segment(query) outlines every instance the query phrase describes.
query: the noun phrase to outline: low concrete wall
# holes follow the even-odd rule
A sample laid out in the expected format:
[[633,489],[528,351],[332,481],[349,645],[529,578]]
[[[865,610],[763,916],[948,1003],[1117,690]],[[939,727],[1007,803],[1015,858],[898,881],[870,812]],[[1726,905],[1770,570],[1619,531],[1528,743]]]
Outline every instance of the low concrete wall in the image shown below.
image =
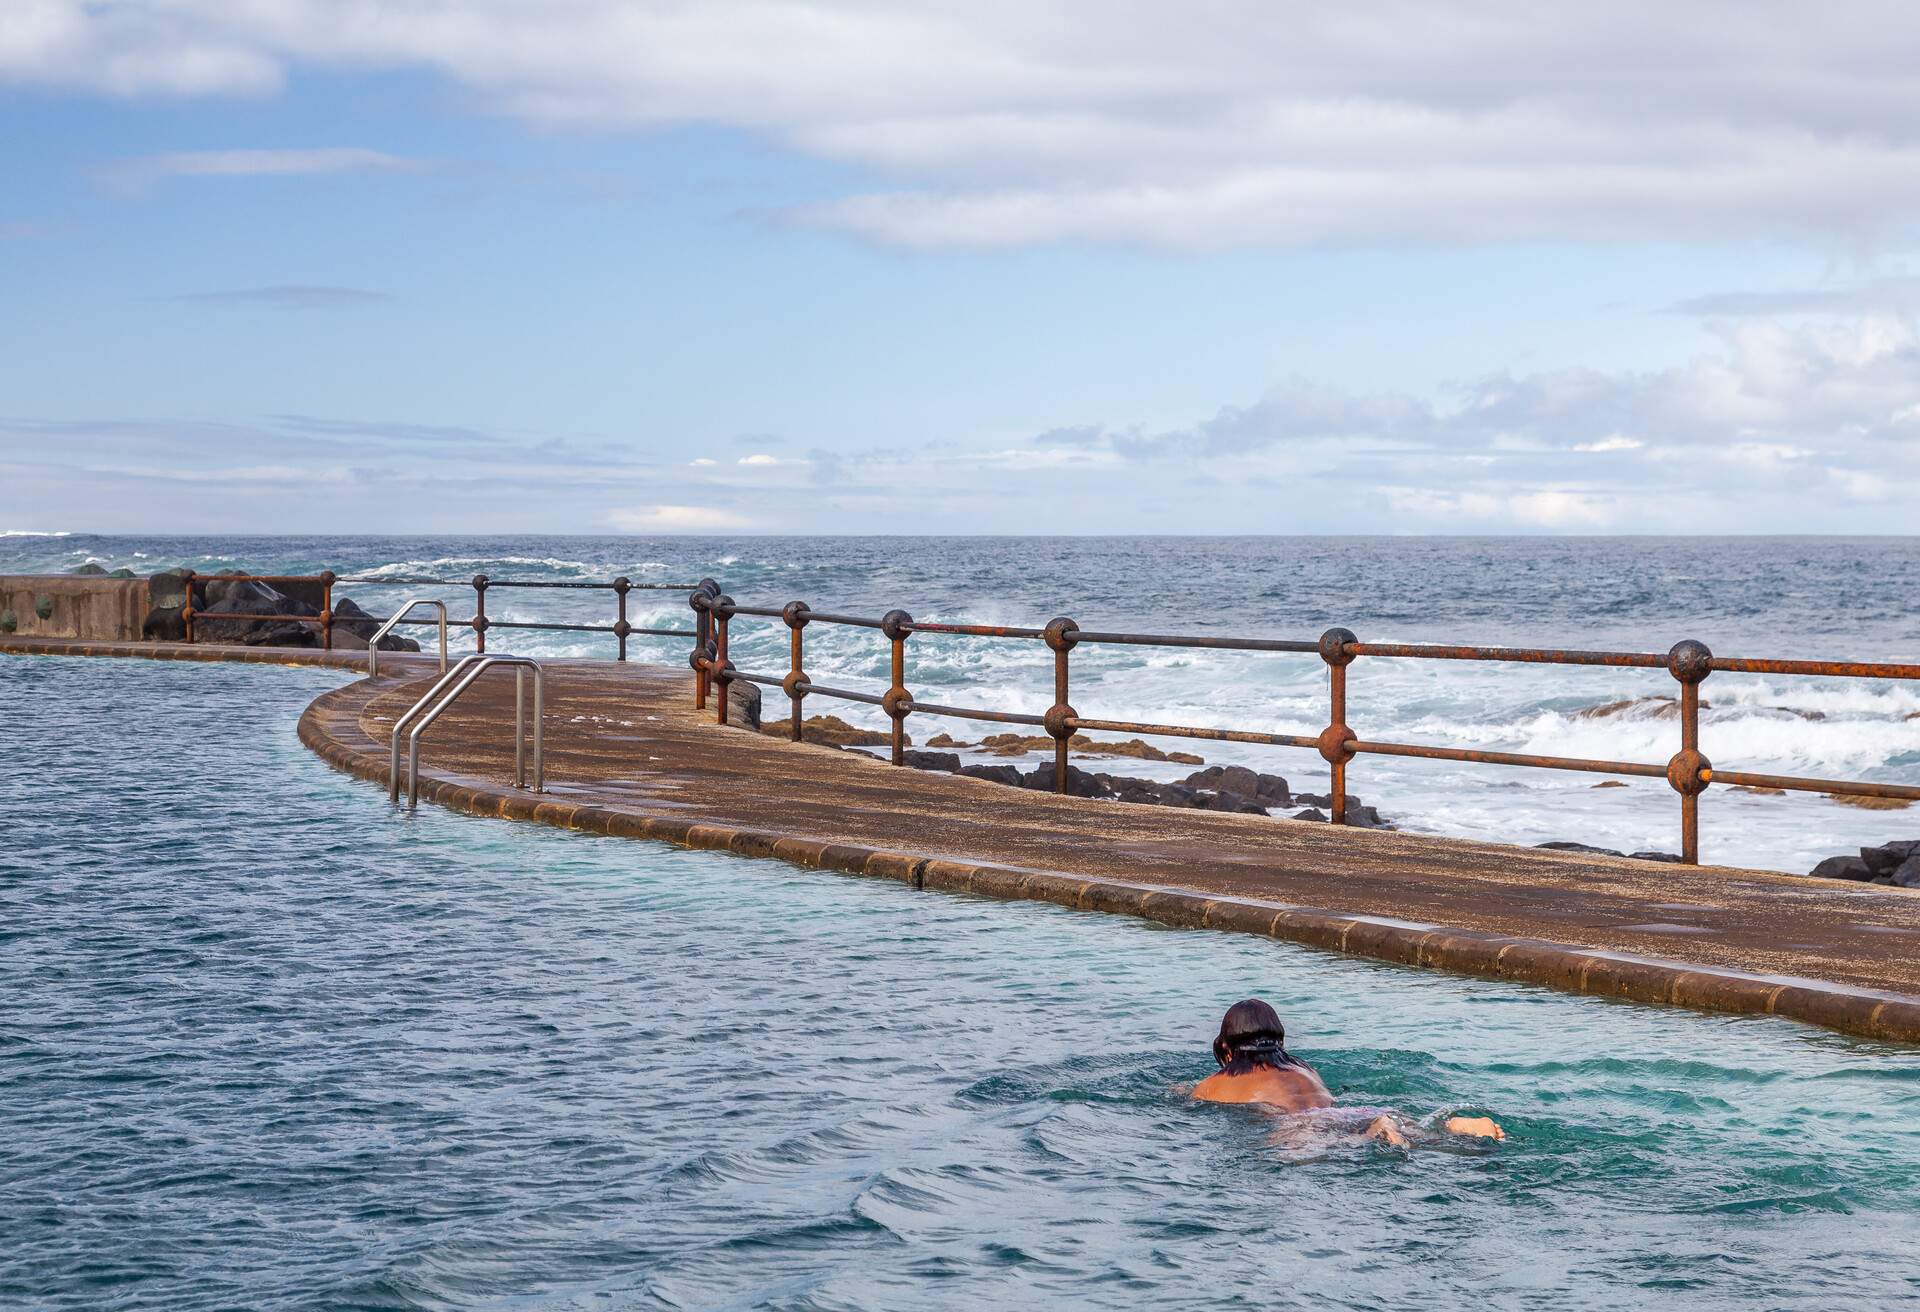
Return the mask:
[[149,582],[143,578],[128,579],[87,575],[0,575],[0,633],[7,632],[11,616],[12,632],[22,636],[67,638],[89,641],[138,641],[149,606]]

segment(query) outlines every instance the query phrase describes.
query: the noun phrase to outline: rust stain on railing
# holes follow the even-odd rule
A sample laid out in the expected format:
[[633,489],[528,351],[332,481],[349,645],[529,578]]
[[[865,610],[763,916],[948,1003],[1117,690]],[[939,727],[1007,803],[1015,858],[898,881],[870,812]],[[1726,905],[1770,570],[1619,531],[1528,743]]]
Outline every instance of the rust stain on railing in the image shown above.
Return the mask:
[[[689,597],[700,622],[694,655],[696,709],[718,688],[716,720],[727,723],[727,685],[736,680],[782,689],[790,703],[790,737],[801,739],[804,698],[817,695],[882,707],[891,721],[891,760],[902,765],[906,718],[918,714],[1042,727],[1053,740],[1055,790],[1067,792],[1071,738],[1080,731],[1101,731],[1314,749],[1330,769],[1330,822],[1346,824],[1347,765],[1360,754],[1666,779],[1680,801],[1682,861],[1699,864],[1698,800],[1711,784],[1920,801],[1920,786],[1717,770],[1700,748],[1700,686],[1714,671],[1920,681],[1920,664],[1715,657],[1703,642],[1684,639],[1665,653],[1568,649],[1365,642],[1338,626],[1311,640],[1084,631],[1072,618],[1058,617],[1041,628],[920,622],[898,609],[877,618],[815,611],[799,600],[778,608],[739,605],[706,579]],[[1454,748],[1362,739],[1347,721],[1347,672],[1360,657],[1664,669],[1678,683],[1680,746],[1665,764]],[[1329,718],[1317,736],[1083,717],[1070,702],[1070,653],[1082,643],[1319,655],[1328,672]],[[905,641],[914,633],[1045,643],[1054,655],[1054,700],[1044,716],[917,702],[906,686]],[[803,631],[812,622],[879,630],[890,644],[890,685],[883,694],[816,684],[805,670]],[[791,631],[789,668],[783,678],[738,670],[727,656],[729,622],[736,616],[782,620]]]

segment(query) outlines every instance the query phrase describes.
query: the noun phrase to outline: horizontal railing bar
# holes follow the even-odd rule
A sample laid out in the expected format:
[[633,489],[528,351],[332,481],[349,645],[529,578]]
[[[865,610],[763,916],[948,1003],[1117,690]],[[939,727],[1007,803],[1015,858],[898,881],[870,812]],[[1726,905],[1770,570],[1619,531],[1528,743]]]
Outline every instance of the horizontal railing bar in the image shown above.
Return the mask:
[[909,632],[1016,639],[1044,639],[1045,630],[1035,629],[965,624],[953,624],[916,621],[904,626]]
[[[578,626],[537,622],[512,622],[488,618],[488,627],[512,627],[526,629],[552,628],[569,630],[602,631],[594,626]],[[693,638],[698,635],[692,630],[629,627],[629,636],[651,636]],[[391,617],[373,615],[342,616],[336,611],[335,622],[339,626],[351,623],[386,623]],[[398,627],[435,627],[438,621],[431,619],[406,619],[398,622]],[[449,618],[448,625],[458,627],[471,627],[478,616],[469,618]],[[614,632],[613,626],[605,626],[603,631]],[[310,619],[314,617],[283,617]],[[197,617],[204,613],[196,612]]]
[[1920,787],[1728,771],[1712,768],[1704,773],[1710,783],[1734,786],[1773,788],[1792,791],[1802,791],[1911,800],[1920,800]]
[[[486,586],[488,590],[501,587],[536,588],[571,590],[614,590],[612,582],[544,580],[523,580],[495,579],[489,576]],[[470,580],[466,586],[473,586]]]
[[1313,653],[1319,650],[1316,642],[1302,640],[1216,637],[1185,635],[1158,635],[1078,631],[1072,635],[1076,642],[1127,645]]
[[[192,581],[198,585],[218,583],[256,582],[267,583],[306,583],[319,584],[326,581],[321,575],[294,575],[272,576],[220,574],[204,574],[196,572],[192,576]],[[342,581],[336,578],[335,582]]]
[[1843,677],[1902,679],[1920,679],[1920,664],[1842,662],[1803,660],[1780,660],[1757,658],[1733,658],[1714,656],[1710,665],[1714,671]]
[[915,701],[912,705],[912,714],[928,714],[989,722],[1039,726],[1044,725],[1044,716],[949,706]]
[[1666,655],[1649,653],[1387,643],[1353,642],[1344,644],[1343,649],[1349,655],[1364,656],[1625,667],[1636,668],[1664,668],[1667,663]]
[[809,622],[819,622],[877,629],[882,628],[882,621],[878,619],[810,611],[807,616]]
[[423,584],[453,587],[472,587],[470,579],[453,580],[421,575],[409,575],[405,576],[338,576],[335,583],[350,583],[374,585]]
[[884,699],[878,695],[814,684],[809,687],[808,696],[820,695],[874,705],[881,705]]
[[753,674],[737,670],[729,672],[727,677],[731,680],[738,680],[771,687],[778,687],[782,685],[782,680],[777,677]]
[[[194,609],[193,614],[196,624],[202,624],[225,620],[242,621],[282,621],[323,625],[323,619],[317,615],[279,614],[244,614],[202,609]],[[347,621],[336,613],[333,619],[335,623],[343,624]],[[356,620],[360,617],[348,617]]]
[[[472,578],[454,579],[410,575],[406,576],[337,576],[334,582],[382,586],[386,585],[425,584],[450,587],[473,588]],[[487,588],[504,587],[521,587],[602,590],[618,590],[613,582],[515,580],[488,578]],[[649,582],[629,582],[628,591],[655,590],[677,592],[694,592],[697,585]],[[196,576],[196,582],[200,581],[232,576]],[[293,578],[287,581],[318,581],[317,579]]]
[[1067,722],[1070,729],[1141,734],[1152,736],[1166,736],[1298,747],[1318,748],[1318,737],[1197,728],[1182,726],[1074,717]]
[[740,615],[779,619],[784,617],[782,609],[776,608],[733,605],[725,608],[725,614],[729,617]]
[[1625,775],[1640,777],[1665,778],[1665,766],[1595,759],[1561,757],[1366,741],[1349,741],[1347,745],[1355,752],[1405,757]]
[[[502,628],[510,629],[614,633],[613,625],[596,625],[538,622],[497,620],[488,616],[486,623],[487,629]],[[466,621],[470,625],[475,621]]]

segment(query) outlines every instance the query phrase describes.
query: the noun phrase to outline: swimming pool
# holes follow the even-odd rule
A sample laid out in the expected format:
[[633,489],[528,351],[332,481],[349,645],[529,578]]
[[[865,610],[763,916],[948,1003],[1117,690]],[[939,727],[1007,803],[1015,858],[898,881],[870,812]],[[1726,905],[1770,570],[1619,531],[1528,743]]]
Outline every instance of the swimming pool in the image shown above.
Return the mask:
[[[1189,1306],[1235,1300],[1280,1307],[1668,1307],[1871,1306],[1920,1300],[1920,1054],[1764,1018],[1700,1016],[1376,965],[1249,937],[1186,931],[1040,905],[957,898],[738,858],[441,813],[395,816],[380,790],[329,771],[294,739],[298,711],[339,676],[314,670],[0,658],[0,813],[8,818],[0,865],[0,1304],[79,1308]],[[1296,1158],[1271,1148],[1257,1113],[1187,1104],[1176,1087],[1203,1075],[1220,1010],[1252,992],[1277,1003],[1300,1050],[1352,1101],[1493,1112],[1513,1136],[1498,1149],[1396,1153],[1357,1145]]]

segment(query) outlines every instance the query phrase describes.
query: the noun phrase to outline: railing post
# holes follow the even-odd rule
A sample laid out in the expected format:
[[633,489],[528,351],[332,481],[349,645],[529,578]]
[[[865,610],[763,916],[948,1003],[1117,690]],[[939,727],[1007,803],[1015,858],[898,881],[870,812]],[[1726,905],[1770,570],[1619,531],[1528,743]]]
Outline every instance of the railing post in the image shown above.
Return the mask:
[[612,584],[617,600],[617,616],[614,629],[618,644],[617,660],[624,663],[628,659],[627,644],[631,629],[627,615],[627,594],[631,587],[630,580],[624,576],[616,578]]
[[1045,641],[1055,656],[1055,700],[1044,716],[1045,731],[1055,739],[1054,754],[1055,792],[1063,795],[1068,792],[1069,746],[1077,715],[1069,700],[1069,653],[1077,643],[1079,627],[1072,618],[1058,616],[1047,624],[1044,631]]
[[196,573],[190,569],[185,572],[184,583],[184,600],[182,614],[185,642],[190,645],[195,642],[195,635],[193,593]]
[[790,670],[781,684],[791,703],[791,740],[797,742],[803,741],[803,700],[810,688],[810,682],[803,669],[803,639],[802,632],[808,621],[809,608],[805,602],[796,600],[787,604],[782,611],[782,618],[790,629]]
[[1319,736],[1318,751],[1329,764],[1331,776],[1329,822],[1340,825],[1345,824],[1346,800],[1346,764],[1355,754],[1351,746],[1356,736],[1346,722],[1346,667],[1355,658],[1345,647],[1359,640],[1349,629],[1336,627],[1326,630],[1318,641],[1319,652],[1330,669],[1330,717],[1328,726]]
[[689,662],[695,673],[695,710],[704,710],[707,701],[711,675],[711,654],[712,620],[710,609],[713,599],[720,595],[720,586],[711,578],[704,578],[689,597],[689,605],[696,615],[696,630],[694,647],[690,655]]
[[476,652],[484,653],[486,649],[486,632],[489,625],[485,610],[485,595],[489,580],[485,574],[477,574],[471,582],[476,592],[475,615],[471,623],[476,635]]
[[882,708],[892,721],[891,732],[891,762],[896,766],[904,765],[904,722],[912,709],[912,699],[904,684],[904,642],[911,632],[912,617],[904,610],[896,609],[886,613],[881,620],[881,630],[891,643],[891,685],[882,700]]
[[710,605],[715,624],[715,642],[714,655],[711,660],[711,675],[715,683],[716,723],[723,725],[729,724],[729,699],[732,669],[728,654],[730,609],[735,603],[730,596],[722,595],[713,599]]
[[332,651],[333,645],[333,586],[337,576],[330,570],[324,570],[319,576],[322,587],[322,595],[321,624],[324,650]]
[[1712,764],[1698,749],[1699,687],[1712,670],[1712,654],[1706,645],[1694,640],[1682,640],[1668,652],[1667,669],[1680,684],[1681,749],[1669,761],[1666,773],[1669,784],[1681,796],[1682,861],[1696,866],[1699,862],[1698,799],[1707,786]]

